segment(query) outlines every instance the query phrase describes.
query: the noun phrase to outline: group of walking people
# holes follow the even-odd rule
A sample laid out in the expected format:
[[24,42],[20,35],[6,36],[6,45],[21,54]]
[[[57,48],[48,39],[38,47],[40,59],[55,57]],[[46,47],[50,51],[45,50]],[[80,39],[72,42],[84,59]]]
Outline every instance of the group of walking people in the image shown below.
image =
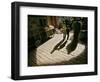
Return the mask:
[[[60,42],[56,44],[51,52],[51,55],[55,50],[59,50],[63,48],[63,46],[64,48],[69,39],[71,29],[73,32],[73,38],[70,43],[66,46],[67,53],[69,54],[76,49],[78,42],[78,37],[82,26],[80,21],[80,17],[73,17],[73,20],[71,24],[67,23],[70,22],[70,21],[65,20],[65,26],[64,24],[60,24],[58,28],[63,34],[63,38]],[[67,40],[66,38],[67,35]]]

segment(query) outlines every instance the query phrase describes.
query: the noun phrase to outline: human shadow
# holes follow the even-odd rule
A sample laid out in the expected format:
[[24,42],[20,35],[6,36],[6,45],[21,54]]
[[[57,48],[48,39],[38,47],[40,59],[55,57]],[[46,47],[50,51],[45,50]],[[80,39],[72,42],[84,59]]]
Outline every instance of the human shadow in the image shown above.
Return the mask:
[[52,54],[55,50],[59,50],[60,48],[59,47],[64,41],[66,37],[66,34],[63,34],[63,38],[60,42],[55,45],[53,49],[50,53]]

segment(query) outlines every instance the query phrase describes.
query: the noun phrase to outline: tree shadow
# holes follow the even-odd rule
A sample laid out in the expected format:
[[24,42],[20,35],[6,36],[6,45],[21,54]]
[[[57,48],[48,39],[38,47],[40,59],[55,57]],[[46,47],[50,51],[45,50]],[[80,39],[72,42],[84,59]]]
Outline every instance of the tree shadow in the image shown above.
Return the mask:
[[88,62],[88,55],[87,48],[86,46],[83,52],[82,52],[77,56],[73,58],[66,62],[63,63],[69,65],[78,64],[87,64]]
[[34,49],[28,53],[28,64],[29,68],[31,66],[36,66],[37,65],[37,61],[36,54],[37,49]]

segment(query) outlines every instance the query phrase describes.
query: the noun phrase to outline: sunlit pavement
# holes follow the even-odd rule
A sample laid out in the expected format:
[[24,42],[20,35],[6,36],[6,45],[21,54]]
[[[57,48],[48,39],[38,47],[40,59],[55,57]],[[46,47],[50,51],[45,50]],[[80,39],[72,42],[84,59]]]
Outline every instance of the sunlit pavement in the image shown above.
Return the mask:
[[66,46],[72,41],[70,39],[73,34],[74,33],[70,33],[70,35],[69,39],[64,48],[63,48],[59,50],[55,50],[52,54],[50,53],[56,44],[59,43],[60,40],[61,42],[63,34],[55,34],[53,38],[49,40],[37,48],[36,55],[36,64],[38,65],[42,65],[57,64],[61,64],[61,62],[66,62],[73,58],[78,56],[84,51],[85,47],[85,45],[78,43],[78,44],[77,48],[72,52],[73,53],[67,54]]

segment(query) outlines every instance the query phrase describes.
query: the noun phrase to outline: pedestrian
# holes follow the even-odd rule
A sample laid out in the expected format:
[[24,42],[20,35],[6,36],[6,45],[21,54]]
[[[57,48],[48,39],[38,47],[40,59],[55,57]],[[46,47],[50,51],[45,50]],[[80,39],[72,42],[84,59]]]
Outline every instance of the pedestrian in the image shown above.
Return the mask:
[[74,35],[73,34],[73,39],[70,44],[68,44],[66,48],[68,53],[69,54],[76,49],[78,42],[78,38],[80,31],[81,27],[80,18],[78,17],[74,17],[74,20],[72,24],[73,33]]

